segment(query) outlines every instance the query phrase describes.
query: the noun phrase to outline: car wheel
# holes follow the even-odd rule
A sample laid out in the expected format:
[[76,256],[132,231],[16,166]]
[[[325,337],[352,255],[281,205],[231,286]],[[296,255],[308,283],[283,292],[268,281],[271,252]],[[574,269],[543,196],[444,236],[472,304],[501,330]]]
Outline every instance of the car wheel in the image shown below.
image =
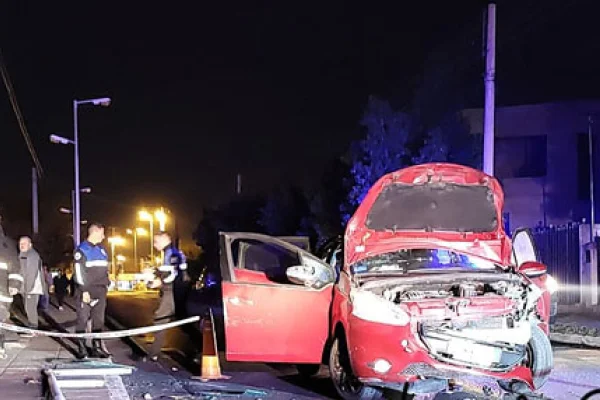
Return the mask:
[[333,343],[330,351],[329,364],[330,375],[336,389],[340,397],[345,400],[369,400],[382,399],[383,395],[382,391],[376,388],[366,386],[359,381],[353,373],[350,364],[347,348],[344,340],[337,337]]
[[[553,367],[553,354],[551,344],[549,338],[538,325],[532,327],[532,336],[527,346],[525,359],[523,364],[531,370],[533,378],[534,389],[539,390],[548,380]],[[528,385],[519,381],[499,381],[499,386],[506,391],[519,394],[523,394],[532,393]]]
[[299,374],[300,375],[304,378],[310,378],[318,374],[320,370],[321,366],[320,364],[298,364],[297,363],[296,368]]

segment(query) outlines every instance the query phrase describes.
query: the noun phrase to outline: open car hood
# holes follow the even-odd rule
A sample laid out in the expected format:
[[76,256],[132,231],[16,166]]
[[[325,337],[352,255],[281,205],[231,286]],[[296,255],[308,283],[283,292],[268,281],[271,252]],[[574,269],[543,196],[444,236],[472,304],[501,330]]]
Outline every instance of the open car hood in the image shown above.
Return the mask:
[[345,235],[345,267],[369,257],[402,249],[446,249],[477,256],[505,265],[510,262],[510,241],[505,234],[502,222],[503,192],[498,181],[485,173],[465,166],[445,163],[429,163],[406,168],[386,175],[379,179],[370,190],[348,223]]

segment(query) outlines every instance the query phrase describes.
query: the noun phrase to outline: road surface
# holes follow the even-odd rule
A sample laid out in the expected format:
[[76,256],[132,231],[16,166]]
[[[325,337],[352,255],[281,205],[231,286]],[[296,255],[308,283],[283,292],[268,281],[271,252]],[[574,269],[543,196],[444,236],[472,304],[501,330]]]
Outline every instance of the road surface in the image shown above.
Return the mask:
[[[600,387],[600,350],[554,346],[555,368],[549,381],[543,391],[544,395],[554,400],[572,400],[579,399],[586,393]],[[298,377],[294,368],[285,366],[270,366],[259,364],[227,363],[221,366],[225,373],[230,373],[236,383],[249,384],[317,398],[336,398],[334,389],[324,369],[316,378],[307,381]],[[107,313],[128,327],[135,327],[149,325],[152,319],[152,313],[156,303],[156,295],[151,293],[111,293],[109,297]],[[175,359],[184,354],[189,354],[193,347],[190,338],[178,330],[173,330],[168,333],[165,347],[173,349],[167,353]],[[186,365],[193,373],[197,373],[198,365]],[[191,340],[200,340],[199,337]]]

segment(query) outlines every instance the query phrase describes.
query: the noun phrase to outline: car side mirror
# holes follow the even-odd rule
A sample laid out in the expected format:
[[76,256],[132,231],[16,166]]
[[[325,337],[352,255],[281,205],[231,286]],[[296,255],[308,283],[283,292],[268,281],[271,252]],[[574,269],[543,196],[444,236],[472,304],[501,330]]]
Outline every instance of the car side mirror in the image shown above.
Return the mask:
[[316,289],[320,289],[326,285],[335,281],[335,277],[334,277],[330,267],[325,264],[309,259],[303,259],[304,265],[293,266],[286,269],[286,277],[293,283],[302,285]]
[[314,277],[314,268],[301,265],[297,266],[293,266],[286,269],[286,275],[290,281],[294,283],[303,285],[315,278]]
[[535,278],[543,275],[547,273],[547,269],[546,265],[538,262],[533,261],[525,262],[518,267],[518,272],[519,272],[530,278]]

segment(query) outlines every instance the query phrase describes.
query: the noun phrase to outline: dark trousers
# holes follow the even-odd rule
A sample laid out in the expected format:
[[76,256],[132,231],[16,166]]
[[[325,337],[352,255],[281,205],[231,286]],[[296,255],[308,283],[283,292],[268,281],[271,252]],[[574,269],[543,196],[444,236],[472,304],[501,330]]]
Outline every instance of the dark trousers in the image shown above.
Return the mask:
[[57,291],[56,294],[57,300],[59,307],[63,305],[65,296],[66,296],[66,292],[61,292]]
[[77,314],[76,333],[82,333],[86,331],[87,323],[91,318],[93,332],[101,332],[104,326],[106,303],[107,288],[102,286],[89,288],[89,291],[91,299],[91,303],[83,303],[83,293],[79,288],[76,295]]
[[[173,320],[175,316],[175,303],[173,290],[173,286],[166,286],[160,290],[159,304],[154,314],[154,323],[155,325],[169,322]],[[160,352],[165,339],[166,330],[162,330],[154,333],[154,341],[151,345],[149,355],[152,356],[157,356]]]
[[175,307],[175,314],[177,319],[184,319],[187,315],[187,304],[188,296],[190,289],[191,284],[178,280],[176,280],[173,285],[173,291]]

